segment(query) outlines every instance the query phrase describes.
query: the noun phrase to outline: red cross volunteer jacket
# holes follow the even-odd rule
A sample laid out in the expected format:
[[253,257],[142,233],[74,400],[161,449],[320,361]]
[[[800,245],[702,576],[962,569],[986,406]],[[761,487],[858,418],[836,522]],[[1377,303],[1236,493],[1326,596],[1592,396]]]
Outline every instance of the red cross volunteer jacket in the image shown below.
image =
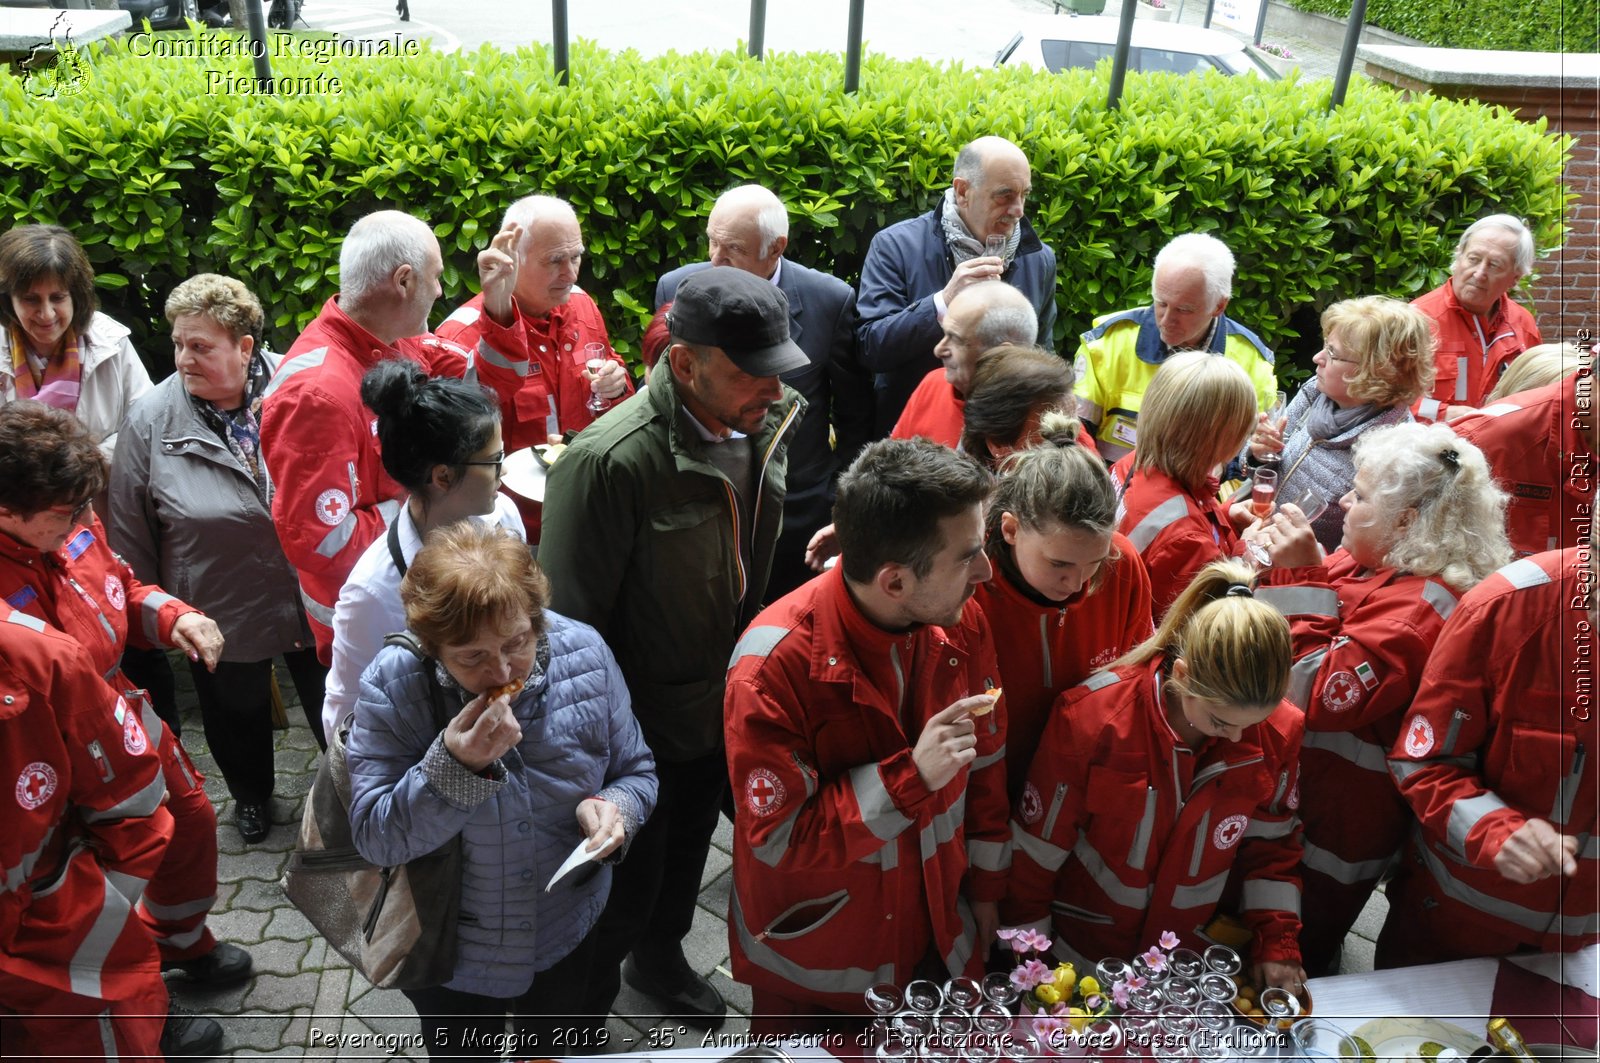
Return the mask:
[[[405,492],[382,469],[375,414],[360,401],[360,382],[366,371],[386,358],[409,357],[433,376],[478,379],[494,390],[503,409],[511,405],[529,366],[495,352],[511,349],[511,342],[481,343],[476,352],[432,335],[385,344],[345,314],[333,297],[293,344],[268,385],[261,412],[261,449],[273,484],[272,519],[287,558],[298,574],[301,596],[323,665],[331,663],[333,609],[344,581],[367,546],[383,532],[396,513]],[[486,320],[486,334],[498,328]]]
[[1573,375],[1544,387],[1509,396],[1451,424],[1458,435],[1482,449],[1495,479],[1511,496],[1506,515],[1508,539],[1519,555],[1564,549],[1587,539],[1597,481],[1592,447],[1574,421],[1578,407],[1577,376]]
[[[161,805],[164,789],[160,761],[135,709],[103,683],[79,645],[35,618],[0,606],[0,794],[0,998],[14,1006],[26,999],[24,1014],[73,1010],[73,996],[112,1001],[139,999],[165,1010],[154,942],[133,913],[145,885],[159,864],[172,830],[172,818]],[[54,1044],[50,1050],[101,1055],[100,1034],[89,1021],[86,1046]]]
[[1113,535],[1112,548],[1117,560],[1107,562],[1099,587],[1062,603],[1046,604],[1022,591],[1001,561],[996,561],[993,578],[979,586],[976,598],[990,623],[1004,687],[1007,713],[1007,788],[1011,800],[1020,795],[1028,767],[1057,696],[1139,644],[1152,633],[1150,580],[1136,551],[1122,535]]
[[[1572,951],[1600,939],[1600,840],[1596,836],[1600,794],[1595,751],[1600,729],[1594,709],[1595,639],[1588,601],[1593,592],[1584,549],[1576,548],[1515,560],[1467,593],[1445,627],[1389,759],[1390,770],[1420,823],[1400,882],[1391,884],[1391,899],[1402,906],[1390,916],[1403,918],[1409,904],[1427,905],[1435,932],[1448,935],[1443,954],[1482,955],[1484,941],[1503,954],[1525,944],[1541,951]],[[1493,863],[1504,842],[1533,817],[1578,840],[1577,874],[1517,885],[1500,875]]]
[[[1193,751],[1180,743],[1166,718],[1160,687],[1164,658],[1147,663],[1099,673],[1062,695],[1052,713],[1012,822],[1013,861],[1003,922],[1050,930],[1081,965],[1106,956],[1130,956],[1151,946],[1169,929],[1189,947],[1205,947],[1204,929],[1219,912],[1234,911],[1253,933],[1252,962],[1299,962],[1298,754],[1303,728],[1302,713],[1287,701],[1237,742],[1212,739]],[[1236,879],[1237,897],[1229,896],[1230,878]]]
[[1458,598],[1443,582],[1384,568],[1367,574],[1348,553],[1340,549],[1322,565],[1266,570],[1255,597],[1278,608],[1290,621],[1295,658],[1288,699],[1304,710],[1306,731],[1301,752],[1304,911],[1302,940],[1307,962],[1319,971],[1338,957],[1345,936],[1379,880],[1403,846],[1413,819],[1388,774],[1387,759],[1430,655]]
[[976,719],[977,757],[940,790],[929,791],[912,760],[912,748],[927,719],[956,701],[998,685],[993,648],[981,608],[969,600],[958,626],[891,634],[872,625],[852,602],[837,567],[805,584],[758,615],[734,650],[725,703],[727,753],[736,809],[730,940],[734,978],[787,997],[842,1011],[858,1011],[863,991],[879,981],[905,982],[924,959],[936,954],[951,974],[979,974],[989,942],[978,948],[968,901],[999,901],[1007,867],[1004,698],[990,714]]
[[1133,470],[1134,454],[1127,455],[1110,472],[1119,493],[1119,531],[1131,542],[1144,561],[1151,584],[1154,618],[1158,621],[1206,563],[1239,554],[1240,543],[1222,504],[1217,500],[1218,484],[1211,480],[1202,495],[1193,494],[1171,477],[1154,469]]

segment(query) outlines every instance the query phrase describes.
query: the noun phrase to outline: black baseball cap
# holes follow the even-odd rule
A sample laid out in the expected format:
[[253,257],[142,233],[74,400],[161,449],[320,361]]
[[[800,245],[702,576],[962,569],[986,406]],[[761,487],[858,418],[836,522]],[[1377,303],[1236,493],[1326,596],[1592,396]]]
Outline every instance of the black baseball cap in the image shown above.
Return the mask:
[[772,376],[810,364],[804,352],[789,338],[789,305],[783,292],[769,281],[733,266],[713,266],[690,275],[678,288],[667,317],[670,335],[687,343],[720,348],[739,369],[753,376]]

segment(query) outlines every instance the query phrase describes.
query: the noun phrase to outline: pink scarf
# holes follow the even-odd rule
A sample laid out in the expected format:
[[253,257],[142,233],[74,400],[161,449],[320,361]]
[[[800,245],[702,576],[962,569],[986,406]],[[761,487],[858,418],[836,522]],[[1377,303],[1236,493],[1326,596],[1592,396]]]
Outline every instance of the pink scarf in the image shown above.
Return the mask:
[[81,370],[78,341],[75,333],[68,333],[62,355],[45,361],[42,367],[36,369],[34,360],[28,356],[26,344],[20,331],[14,328],[11,333],[12,365],[17,397],[21,399],[34,399],[52,407],[75,412],[80,392]]

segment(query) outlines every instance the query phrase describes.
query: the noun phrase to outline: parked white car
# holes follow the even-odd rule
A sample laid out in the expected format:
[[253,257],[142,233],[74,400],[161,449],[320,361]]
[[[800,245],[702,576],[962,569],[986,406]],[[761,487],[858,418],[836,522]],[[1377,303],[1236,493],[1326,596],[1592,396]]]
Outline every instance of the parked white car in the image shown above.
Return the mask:
[[[1226,75],[1251,75],[1275,81],[1280,76],[1251,53],[1242,41],[1224,32],[1182,24],[1139,19],[1134,21],[1128,67],[1129,71],[1161,71],[1181,73],[1214,70]],[[996,54],[994,66],[1019,65],[1055,72],[1074,67],[1094,67],[1100,60],[1113,58],[1120,20],[1110,17],[1060,14],[1027,17],[1019,32]]]

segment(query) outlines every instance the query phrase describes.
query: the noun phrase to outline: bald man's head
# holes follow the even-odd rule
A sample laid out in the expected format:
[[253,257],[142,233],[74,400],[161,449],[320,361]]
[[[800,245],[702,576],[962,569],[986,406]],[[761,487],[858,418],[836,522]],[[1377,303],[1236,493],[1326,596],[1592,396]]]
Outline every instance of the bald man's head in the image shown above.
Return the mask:
[[743,185],[730,190],[719,197],[708,219],[707,230],[710,259],[713,265],[732,266],[766,279],[772,277],[787,246],[788,214],[783,204],[770,190],[758,185]]
[[972,141],[959,151],[955,165],[953,185],[958,213],[973,237],[981,242],[990,236],[1009,237],[1023,217],[1027,198],[1031,190],[1031,172],[1027,156],[1014,144],[998,136],[986,136]]
[[944,334],[934,352],[944,365],[946,377],[957,394],[964,396],[979,358],[986,350],[1005,344],[1031,345],[1037,340],[1038,320],[1036,312],[1025,296],[1009,284],[995,280],[974,284],[964,289],[953,298],[941,323]]

